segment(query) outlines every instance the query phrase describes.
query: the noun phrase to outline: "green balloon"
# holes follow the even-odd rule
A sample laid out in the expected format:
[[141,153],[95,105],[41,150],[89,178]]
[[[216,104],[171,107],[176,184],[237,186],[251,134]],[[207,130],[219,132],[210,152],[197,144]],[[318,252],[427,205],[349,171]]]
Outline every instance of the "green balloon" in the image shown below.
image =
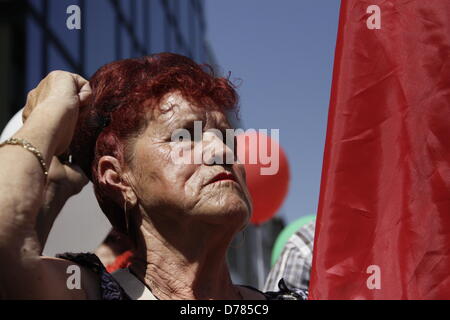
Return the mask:
[[287,225],[278,236],[274,244],[272,252],[271,261],[272,268],[281,254],[285,245],[290,237],[300,228],[313,220],[317,217],[314,215],[308,215],[302,217]]

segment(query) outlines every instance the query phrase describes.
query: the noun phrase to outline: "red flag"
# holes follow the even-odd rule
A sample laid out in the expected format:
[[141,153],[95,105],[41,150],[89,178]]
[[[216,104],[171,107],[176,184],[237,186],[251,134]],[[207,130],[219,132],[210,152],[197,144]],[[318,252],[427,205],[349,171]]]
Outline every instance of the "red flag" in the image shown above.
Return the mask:
[[321,186],[310,292],[310,299],[450,299],[450,0],[343,0],[341,7]]

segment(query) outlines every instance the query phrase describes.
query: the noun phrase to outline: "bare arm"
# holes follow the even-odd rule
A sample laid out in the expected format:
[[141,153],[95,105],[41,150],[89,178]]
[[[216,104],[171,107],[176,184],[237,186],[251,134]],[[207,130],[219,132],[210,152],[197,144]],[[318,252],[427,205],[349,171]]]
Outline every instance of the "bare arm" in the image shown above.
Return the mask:
[[[89,295],[86,290],[68,290],[66,283],[67,275],[65,271],[70,262],[59,259],[44,258],[40,256],[42,247],[36,233],[37,214],[44,203],[47,188],[44,174],[35,155],[19,146],[8,145],[0,148],[0,259],[2,263],[2,271],[0,275],[0,290],[2,298],[60,298],[64,299],[85,298]],[[42,154],[46,163],[50,164],[53,157],[63,153],[70,144],[78,115],[78,108],[90,94],[88,82],[80,77],[66,72],[52,72],[29,94],[26,109],[31,110],[28,118],[24,125],[14,137],[24,139],[32,143]],[[84,281],[92,280],[92,275],[88,274]]]
[[88,181],[87,177],[83,174],[82,170],[77,166],[61,162],[57,157],[53,157],[49,171],[48,178],[48,182],[45,190],[43,203],[37,215],[35,228],[42,251],[44,247],[54,222],[68,199],[81,191]]

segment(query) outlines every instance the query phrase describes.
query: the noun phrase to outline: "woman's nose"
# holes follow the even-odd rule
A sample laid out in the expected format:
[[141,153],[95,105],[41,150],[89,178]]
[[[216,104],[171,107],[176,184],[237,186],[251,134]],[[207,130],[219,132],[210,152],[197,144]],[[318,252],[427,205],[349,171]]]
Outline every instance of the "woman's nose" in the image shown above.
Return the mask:
[[234,137],[224,137],[222,133],[218,130],[212,129],[203,133],[203,163],[208,165],[221,164],[225,164],[230,165],[235,163],[234,144]]

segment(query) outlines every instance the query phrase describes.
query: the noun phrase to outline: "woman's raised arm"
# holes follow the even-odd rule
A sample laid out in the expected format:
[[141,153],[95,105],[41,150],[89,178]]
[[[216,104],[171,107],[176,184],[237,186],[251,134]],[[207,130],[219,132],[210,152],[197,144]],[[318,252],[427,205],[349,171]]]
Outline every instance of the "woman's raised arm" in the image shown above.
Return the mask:
[[48,177],[45,173],[49,168],[52,158],[63,153],[68,147],[72,138],[80,108],[91,93],[89,83],[78,75],[61,71],[53,71],[37,87],[29,93],[24,111],[25,125],[13,136],[15,144],[6,144],[0,147],[0,259],[1,263],[0,282],[0,294],[4,298],[85,298],[87,293],[83,290],[69,290],[66,285],[66,270],[70,262],[62,260],[40,257],[41,245],[36,236],[36,225],[37,215],[45,200],[45,192],[48,185]]

